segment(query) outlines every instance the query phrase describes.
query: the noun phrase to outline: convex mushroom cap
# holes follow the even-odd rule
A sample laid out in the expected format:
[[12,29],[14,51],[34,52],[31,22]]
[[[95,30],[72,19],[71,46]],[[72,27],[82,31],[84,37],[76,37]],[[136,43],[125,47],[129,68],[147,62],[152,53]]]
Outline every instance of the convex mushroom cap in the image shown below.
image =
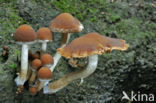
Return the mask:
[[14,35],[14,37],[15,41],[20,42],[31,42],[35,40],[36,38],[36,34],[33,28],[30,26],[26,24],[19,26],[16,31]]
[[49,67],[50,66],[54,63],[53,57],[49,54],[44,54],[41,56],[41,60],[43,64],[43,66]]
[[44,27],[40,28],[37,32],[37,39],[40,41],[38,42],[47,41],[52,41],[53,40],[53,36],[49,28]]
[[38,77],[43,80],[47,80],[51,79],[52,75],[52,73],[49,68],[45,67],[44,67],[40,68],[40,70],[38,72]]
[[40,59],[34,59],[31,64],[33,69],[36,70],[43,65],[42,64],[42,63]]
[[68,13],[63,13],[59,15],[55,18],[55,19],[51,21],[50,28],[53,32],[70,33],[79,32],[81,32],[84,27],[83,26],[79,21],[70,14]]
[[74,40],[69,44],[67,45],[63,48],[59,48],[58,51],[61,55],[67,58],[73,58],[71,57],[78,58],[84,57],[96,54],[103,54],[103,53],[112,51],[113,49],[122,50],[126,50],[129,46],[130,45],[126,44],[124,40],[111,38],[109,37],[101,36],[100,34],[96,33],[89,33],[85,35]]

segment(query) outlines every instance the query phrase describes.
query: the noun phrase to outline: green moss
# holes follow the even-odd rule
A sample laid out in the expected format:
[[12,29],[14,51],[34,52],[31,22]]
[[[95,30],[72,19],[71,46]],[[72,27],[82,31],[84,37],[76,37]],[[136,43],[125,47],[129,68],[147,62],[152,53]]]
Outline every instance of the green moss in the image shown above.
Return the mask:
[[6,37],[7,39],[11,38],[11,34],[15,32],[16,28],[20,25],[24,23],[28,23],[22,19],[18,14],[18,10],[17,12],[13,7],[12,4],[8,3],[4,4],[6,3],[0,5],[1,6],[0,9],[1,14],[0,15],[1,17],[0,22],[0,26],[1,36],[2,34],[4,38]]
[[12,69],[16,69],[17,67],[17,65],[15,64],[11,64],[8,66]]
[[[62,12],[66,12],[70,13],[78,18],[78,19],[83,20],[89,15],[87,14],[93,14],[91,15],[90,15],[89,19],[92,21],[96,21],[97,20],[96,15],[98,11],[99,13],[99,9],[100,7],[104,8],[106,4],[106,1],[104,0],[85,0],[87,1],[79,0],[54,0],[50,2],[50,3],[52,7],[54,7],[58,10]],[[97,7],[96,5],[98,4],[99,6]],[[48,2],[49,4],[49,1],[47,1]]]

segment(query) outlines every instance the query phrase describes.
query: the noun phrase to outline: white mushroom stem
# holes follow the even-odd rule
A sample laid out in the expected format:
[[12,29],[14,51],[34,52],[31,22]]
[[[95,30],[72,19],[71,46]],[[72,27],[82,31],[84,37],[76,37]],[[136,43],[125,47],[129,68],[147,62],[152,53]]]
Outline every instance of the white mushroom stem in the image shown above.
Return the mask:
[[40,91],[44,86],[48,84],[51,79],[45,79],[47,80],[41,79],[38,80],[40,81],[38,85],[37,83],[37,91]]
[[46,52],[47,46],[47,42],[52,42],[52,40],[38,40],[39,43],[41,43],[41,51]]
[[43,65],[43,67],[51,68],[50,67],[54,64],[45,64],[47,65]]
[[47,42],[43,42],[42,45],[41,50],[45,52],[47,47]]
[[[55,71],[54,70],[54,69],[59,61],[61,57],[61,56],[57,51],[53,58],[54,62],[52,66],[50,68],[51,72]],[[67,44],[65,44],[60,47],[62,48]]]
[[67,40],[65,44],[68,44],[70,39],[71,34],[69,33],[68,32]]
[[16,84],[19,86],[20,85],[24,85],[25,82],[27,77],[28,65],[28,48],[29,50],[28,44],[22,44],[22,48],[21,57],[21,69],[20,74],[15,80]]
[[98,62],[98,55],[91,55],[93,56],[89,56],[88,63],[87,67],[84,69],[82,69],[78,71],[70,73],[61,78],[60,79],[49,84],[43,88],[44,90],[44,94],[51,94],[56,92],[60,90],[65,87],[73,81],[77,79],[79,79],[83,80],[83,78],[85,78],[92,74],[96,69]]

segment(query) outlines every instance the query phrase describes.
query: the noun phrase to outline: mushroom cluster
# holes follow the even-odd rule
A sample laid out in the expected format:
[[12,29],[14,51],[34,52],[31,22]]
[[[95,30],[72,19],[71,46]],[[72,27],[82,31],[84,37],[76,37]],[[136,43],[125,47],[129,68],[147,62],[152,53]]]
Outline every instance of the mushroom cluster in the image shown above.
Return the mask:
[[[70,35],[82,31],[84,27],[83,26],[79,21],[70,14],[68,13],[62,13],[52,20],[49,28],[45,27],[40,28],[36,33],[31,26],[25,24],[18,27],[14,36],[15,41],[19,44],[22,45],[21,54],[21,64],[20,71],[19,75],[15,78],[15,81],[18,87],[18,91],[24,90],[23,89],[24,85],[26,81],[28,81],[30,94],[34,95],[42,89],[44,94],[49,94],[54,93],[60,90],[65,87],[73,81],[77,79],[81,80],[80,84],[84,83],[83,82],[83,79],[87,77],[93,73],[96,69],[98,62],[98,55],[104,54],[105,53],[109,53],[113,50],[119,50],[123,51],[128,49],[129,45],[125,43],[125,41],[124,40],[107,37],[103,36],[96,32],[85,34],[69,43]],[[72,60],[75,58],[88,58],[88,61],[87,66],[77,71],[72,72],[62,77],[55,81],[51,81],[53,72],[57,64],[62,56],[70,60]],[[53,41],[53,33],[51,32],[60,32],[62,35],[60,46],[57,50],[57,51],[53,58],[46,50],[47,50],[47,43]],[[33,44],[36,43],[41,44],[41,48],[40,50],[33,53],[29,50],[29,45]]]

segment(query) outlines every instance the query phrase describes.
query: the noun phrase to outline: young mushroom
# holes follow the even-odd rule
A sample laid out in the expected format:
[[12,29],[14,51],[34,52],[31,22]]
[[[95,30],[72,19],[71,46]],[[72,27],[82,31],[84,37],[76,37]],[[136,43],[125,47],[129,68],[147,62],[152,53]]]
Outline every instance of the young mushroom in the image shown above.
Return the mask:
[[129,46],[130,45],[126,44],[124,40],[117,39],[101,36],[100,34],[96,33],[89,33],[72,41],[71,43],[67,45],[63,48],[59,48],[58,51],[61,55],[67,58],[81,58],[88,57],[88,63],[86,67],[86,68],[80,70],[75,72],[72,72],[66,75],[58,80],[55,81],[51,83],[44,87],[44,92],[45,94],[49,94],[54,93],[58,91],[66,86],[74,80],[79,79],[83,80],[83,78],[85,78],[92,74],[96,69],[98,62],[98,55],[100,55],[106,52],[109,52],[113,50],[113,49],[122,50],[126,50]]
[[30,94],[33,96],[37,94],[37,88],[35,87],[30,87],[29,90]]
[[31,51],[29,51],[28,56],[29,63],[27,75],[27,80],[31,78],[32,71],[31,67],[32,68],[30,64],[31,64],[32,61],[36,59],[40,59],[40,52],[38,51],[36,51],[33,55]]
[[31,68],[32,72],[31,76],[29,80],[29,84],[31,84],[32,85],[35,80],[37,73],[37,69],[42,66],[42,63],[40,59],[34,59],[31,64]]
[[[68,13],[63,13],[59,15],[55,18],[55,19],[51,21],[50,28],[52,32],[58,32],[62,33],[61,47],[64,47],[68,42],[70,37],[70,33],[82,32],[80,31],[82,31],[84,27],[83,26],[80,22],[81,21],[79,21],[70,14]],[[50,69],[53,71],[58,62],[61,57],[61,55],[57,53],[56,53],[54,57],[54,63]]]
[[44,52],[46,52],[47,46],[47,42],[52,42],[53,38],[52,34],[49,28],[44,27],[40,28],[37,32],[37,38],[39,43],[42,43],[41,51]]
[[54,61],[52,56],[49,54],[44,54],[41,56],[41,60],[44,67],[50,68],[52,65]]
[[14,38],[17,43],[21,45],[22,45],[21,56],[21,69],[20,74],[15,80],[16,83],[19,87],[19,85],[23,85],[25,82],[27,77],[28,65],[28,53],[29,47],[28,45],[35,43],[36,35],[36,34],[32,27],[28,25],[24,24],[26,25],[22,25],[18,27],[15,34],[14,33]]
[[[44,67],[40,68],[40,70],[38,72],[38,77],[40,82],[36,84],[38,85],[35,87],[37,87],[37,91],[40,91],[43,87],[44,86],[48,83],[50,82],[48,81],[50,81],[52,77],[52,73],[49,68],[45,67]],[[37,80],[37,82],[38,82],[38,81]]]

